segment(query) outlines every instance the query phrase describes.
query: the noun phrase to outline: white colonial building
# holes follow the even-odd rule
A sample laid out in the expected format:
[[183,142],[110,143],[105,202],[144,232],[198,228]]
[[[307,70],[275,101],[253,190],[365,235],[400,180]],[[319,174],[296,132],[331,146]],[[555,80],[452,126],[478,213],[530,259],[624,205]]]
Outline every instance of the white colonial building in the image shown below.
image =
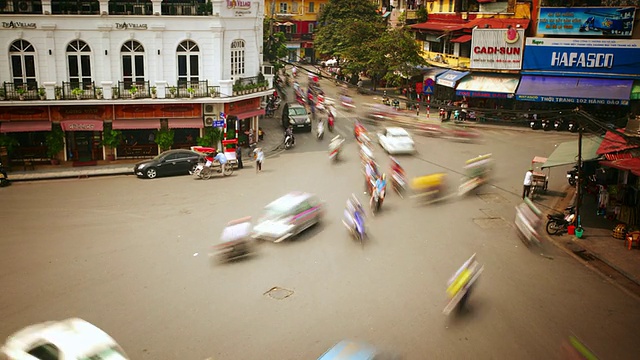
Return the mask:
[[82,163],[95,163],[111,154],[110,149],[101,146],[104,127],[122,130],[126,140],[116,149],[118,158],[150,156],[159,153],[154,141],[157,131],[175,130],[174,148],[191,146],[206,126],[221,125],[221,112],[227,115],[226,127],[234,137],[238,127],[241,143],[250,128],[257,132],[261,99],[273,87],[270,68],[262,69],[264,1],[243,0],[106,0],[56,1],[0,0],[0,133],[15,139],[21,144],[10,155],[16,159],[28,158],[47,159],[45,137],[59,126],[65,135],[65,152],[57,158]]

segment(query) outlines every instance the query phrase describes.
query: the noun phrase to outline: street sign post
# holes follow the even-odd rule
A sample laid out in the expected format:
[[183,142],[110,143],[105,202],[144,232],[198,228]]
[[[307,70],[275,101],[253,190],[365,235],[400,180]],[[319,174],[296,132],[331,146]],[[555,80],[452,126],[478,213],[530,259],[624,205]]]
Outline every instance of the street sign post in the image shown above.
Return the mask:
[[223,128],[225,123],[224,120],[216,120],[214,121],[213,121],[212,125],[215,129],[215,127],[219,128]]

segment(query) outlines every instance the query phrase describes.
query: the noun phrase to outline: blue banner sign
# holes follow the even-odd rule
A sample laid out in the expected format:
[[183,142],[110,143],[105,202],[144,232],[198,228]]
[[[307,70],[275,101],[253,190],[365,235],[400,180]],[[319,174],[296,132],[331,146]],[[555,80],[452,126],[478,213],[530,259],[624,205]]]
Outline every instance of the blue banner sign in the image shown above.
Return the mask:
[[516,95],[516,100],[524,101],[539,102],[563,103],[580,104],[608,105],[616,105],[629,106],[629,100],[609,99],[599,99],[579,98],[569,97],[553,96],[531,95]]
[[214,122],[213,120],[212,126],[216,128],[223,128],[224,126],[225,121],[223,120],[215,120]]
[[531,74],[563,74],[568,76],[577,75],[599,76],[608,75],[614,75],[620,77],[640,77],[640,40],[592,39],[546,38],[527,38],[523,60],[523,72]]
[[633,24],[635,16],[635,7],[616,8],[614,7],[582,7],[578,8],[564,7],[540,7],[537,31],[537,35],[559,35],[604,36],[632,36]]

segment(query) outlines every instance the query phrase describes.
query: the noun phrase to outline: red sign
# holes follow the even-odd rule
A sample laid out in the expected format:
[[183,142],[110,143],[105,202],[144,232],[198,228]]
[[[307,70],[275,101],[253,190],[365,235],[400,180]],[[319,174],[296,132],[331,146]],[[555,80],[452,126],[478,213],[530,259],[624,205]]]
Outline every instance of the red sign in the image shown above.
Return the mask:
[[74,120],[110,120],[112,112],[110,106],[51,106],[51,117],[53,121]]
[[260,98],[255,98],[251,99],[243,100],[224,105],[224,112],[228,115],[234,115],[245,112],[255,110],[260,108]]
[[175,105],[119,105],[115,106],[115,119],[142,119],[179,118],[202,118],[202,104],[177,104]]
[[0,107],[0,120],[9,120],[13,121],[18,120],[49,120],[49,115],[47,107],[26,106],[24,107]]
[[64,131],[103,131],[103,122],[100,120],[67,120],[59,122]]

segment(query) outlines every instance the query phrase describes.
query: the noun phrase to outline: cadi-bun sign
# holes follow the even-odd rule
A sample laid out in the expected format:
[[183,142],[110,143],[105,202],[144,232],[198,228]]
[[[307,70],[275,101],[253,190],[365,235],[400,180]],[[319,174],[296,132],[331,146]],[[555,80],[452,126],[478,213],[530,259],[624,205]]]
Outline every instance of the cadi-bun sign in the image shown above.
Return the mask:
[[524,42],[524,30],[511,27],[505,29],[481,29],[477,28],[473,30],[472,35],[470,67],[473,69],[489,69],[512,70],[520,70],[522,65],[522,61]]

